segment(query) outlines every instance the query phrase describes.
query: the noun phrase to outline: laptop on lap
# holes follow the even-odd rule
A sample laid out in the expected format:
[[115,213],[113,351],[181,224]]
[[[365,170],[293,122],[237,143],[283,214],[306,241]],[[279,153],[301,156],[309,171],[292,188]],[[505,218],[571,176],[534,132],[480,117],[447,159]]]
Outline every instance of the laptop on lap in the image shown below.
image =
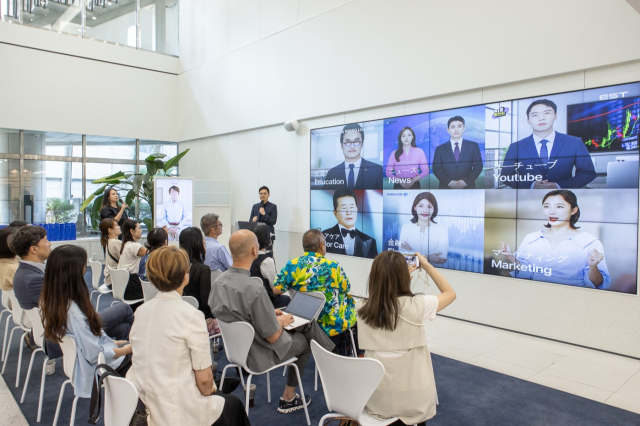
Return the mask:
[[292,314],[295,321],[284,329],[291,330],[303,326],[315,320],[322,309],[326,300],[301,292],[297,292],[293,297],[286,308],[281,310],[287,314]]

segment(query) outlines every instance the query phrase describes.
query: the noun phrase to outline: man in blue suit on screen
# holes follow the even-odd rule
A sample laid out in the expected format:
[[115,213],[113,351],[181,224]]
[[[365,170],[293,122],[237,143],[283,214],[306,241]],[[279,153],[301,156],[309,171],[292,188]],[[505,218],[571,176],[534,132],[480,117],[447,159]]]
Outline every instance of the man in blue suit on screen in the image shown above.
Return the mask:
[[483,166],[481,154],[478,143],[463,139],[463,134],[465,130],[465,122],[463,117],[459,116],[453,116],[448,121],[448,126],[447,130],[450,135],[450,139],[446,142],[436,148],[432,164],[432,169],[434,174],[439,181],[439,189],[476,189],[475,182],[482,172]]
[[[527,189],[568,189],[584,187],[596,178],[596,174],[592,160],[584,144],[580,138],[556,132],[553,128],[554,123],[557,118],[557,107],[555,103],[546,99],[539,99],[531,103],[527,109],[527,119],[533,130],[532,135],[510,145],[506,154],[498,179],[512,188]],[[575,166],[575,174],[572,173]]]
[[358,123],[345,126],[340,135],[340,144],[344,155],[345,161],[328,171],[323,189],[328,190],[348,189],[355,190],[382,189],[383,181],[383,169],[381,165],[368,161],[361,156],[365,137],[364,131]]

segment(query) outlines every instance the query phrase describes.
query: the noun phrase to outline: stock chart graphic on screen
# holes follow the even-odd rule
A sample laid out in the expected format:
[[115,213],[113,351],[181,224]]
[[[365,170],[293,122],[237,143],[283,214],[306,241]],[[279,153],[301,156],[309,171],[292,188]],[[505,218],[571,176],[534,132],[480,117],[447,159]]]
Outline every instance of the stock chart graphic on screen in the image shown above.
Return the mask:
[[311,227],[321,229],[326,239],[328,253],[372,259],[383,250],[424,254],[435,267],[519,279],[637,295],[639,150],[640,116],[640,82],[620,85],[526,98],[335,126],[311,130]]

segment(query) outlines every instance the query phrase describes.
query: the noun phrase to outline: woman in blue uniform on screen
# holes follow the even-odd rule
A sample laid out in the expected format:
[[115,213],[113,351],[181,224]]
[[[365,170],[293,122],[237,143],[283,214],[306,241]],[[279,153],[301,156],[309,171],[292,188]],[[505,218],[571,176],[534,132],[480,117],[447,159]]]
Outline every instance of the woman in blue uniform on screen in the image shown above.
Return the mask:
[[435,221],[438,211],[438,205],[435,196],[429,192],[421,192],[416,196],[411,209],[412,218],[411,222],[402,226],[400,234],[400,245],[401,249],[412,253],[418,252],[426,256],[431,264],[438,265],[444,264],[447,260],[449,242],[447,227]]
[[609,288],[611,279],[604,257],[603,245],[598,238],[586,232],[581,232],[576,224],[580,216],[576,195],[570,190],[554,190],[546,194],[542,201],[543,214],[548,220],[544,230],[536,231],[525,236],[516,253],[511,253],[510,247],[504,243],[500,243],[500,250],[513,265],[514,272],[510,273],[515,277],[555,283],[601,289]]

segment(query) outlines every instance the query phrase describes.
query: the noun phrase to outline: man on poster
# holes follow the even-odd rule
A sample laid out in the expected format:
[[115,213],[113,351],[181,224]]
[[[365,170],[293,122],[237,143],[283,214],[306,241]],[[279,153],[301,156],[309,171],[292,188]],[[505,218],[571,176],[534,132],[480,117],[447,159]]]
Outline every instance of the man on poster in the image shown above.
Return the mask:
[[447,130],[450,136],[450,140],[441,145],[436,148],[432,165],[432,169],[436,177],[439,181],[439,189],[476,189],[475,182],[482,172],[483,167],[479,144],[462,138],[465,130],[465,121],[463,117],[459,116],[449,118]]
[[178,241],[181,230],[188,226],[185,222],[187,221],[188,217],[187,211],[183,203],[178,199],[180,192],[179,186],[173,185],[169,189],[170,200],[165,201],[160,209],[157,222],[159,227],[167,226],[168,230],[169,241]]
[[375,239],[355,228],[358,214],[358,209],[356,196],[354,192],[350,190],[337,190],[333,196],[333,212],[338,222],[335,226],[321,232],[325,235],[326,245],[326,252],[331,253],[370,258],[372,259],[376,257],[378,253]]
[[250,221],[257,223],[264,223],[269,228],[271,235],[271,246],[268,248],[267,255],[273,258],[273,242],[275,239],[275,230],[274,226],[277,221],[277,205],[269,201],[270,191],[268,187],[262,186],[259,191],[260,202],[253,205],[250,215]]
[[[506,154],[499,175],[495,177],[507,185],[515,189],[561,189],[582,188],[595,179],[596,174],[592,159],[586,147],[580,138],[556,132],[553,127],[557,117],[557,107],[554,102],[546,99],[539,99],[531,103],[527,109],[527,120],[533,129],[533,134],[510,145]],[[575,167],[575,175],[572,174]]]

